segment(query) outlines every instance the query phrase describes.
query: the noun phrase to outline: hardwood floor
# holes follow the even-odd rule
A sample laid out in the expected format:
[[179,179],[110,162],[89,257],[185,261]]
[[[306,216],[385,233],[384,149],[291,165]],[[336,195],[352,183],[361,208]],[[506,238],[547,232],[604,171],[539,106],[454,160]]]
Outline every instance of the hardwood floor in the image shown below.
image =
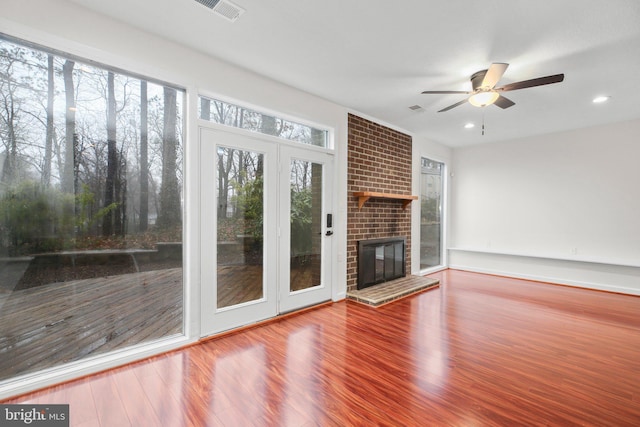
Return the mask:
[[572,426],[640,426],[640,298],[450,270],[434,275],[442,282],[439,288],[377,308],[343,301],[106,372],[10,400],[3,403],[70,403],[71,425],[92,426]]

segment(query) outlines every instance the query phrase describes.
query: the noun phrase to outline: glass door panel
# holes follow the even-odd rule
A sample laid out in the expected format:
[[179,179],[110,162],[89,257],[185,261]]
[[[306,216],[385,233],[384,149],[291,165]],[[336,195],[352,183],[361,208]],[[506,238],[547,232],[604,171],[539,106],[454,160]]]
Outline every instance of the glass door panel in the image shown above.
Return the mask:
[[421,160],[421,194],[420,198],[421,202],[420,227],[420,269],[427,269],[433,267],[439,266],[443,264],[442,253],[442,212],[444,181],[444,164],[424,157]]
[[204,336],[263,320],[277,315],[277,249],[278,242],[277,233],[277,145],[259,139],[224,131],[201,129],[200,144],[201,196],[201,329]]
[[330,279],[331,275],[330,262],[333,228],[332,209],[332,200],[327,189],[331,188],[333,157],[327,153],[283,145],[280,149],[280,160],[282,167],[289,169],[281,174],[281,191],[280,210],[288,214],[281,216],[280,222],[281,238],[281,267],[280,312],[286,312],[331,299]]
[[323,165],[304,160],[292,159],[290,165],[290,250],[289,254],[290,262],[290,272],[289,288],[291,292],[298,291],[321,285],[322,245],[322,217],[323,213],[322,204]]
[[264,298],[263,269],[263,241],[264,181],[263,176],[264,154],[235,148],[217,146],[217,178],[216,182],[217,204],[217,307],[222,308],[257,300]]

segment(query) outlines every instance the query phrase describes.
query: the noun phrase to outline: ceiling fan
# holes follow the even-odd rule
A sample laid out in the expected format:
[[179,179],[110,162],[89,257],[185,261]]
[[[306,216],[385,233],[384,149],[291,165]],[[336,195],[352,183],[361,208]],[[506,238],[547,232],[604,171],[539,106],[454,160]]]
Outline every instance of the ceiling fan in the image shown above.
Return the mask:
[[515,103],[501,94],[503,92],[562,82],[564,79],[564,74],[559,74],[536,78],[528,80],[511,83],[500,87],[495,87],[505,72],[509,64],[505,63],[492,63],[488,69],[479,71],[473,74],[470,79],[472,84],[473,91],[423,91],[422,94],[466,94],[471,96],[463,100],[438,111],[439,112],[444,112],[468,102],[477,107],[482,107],[494,104],[503,109],[513,106]]

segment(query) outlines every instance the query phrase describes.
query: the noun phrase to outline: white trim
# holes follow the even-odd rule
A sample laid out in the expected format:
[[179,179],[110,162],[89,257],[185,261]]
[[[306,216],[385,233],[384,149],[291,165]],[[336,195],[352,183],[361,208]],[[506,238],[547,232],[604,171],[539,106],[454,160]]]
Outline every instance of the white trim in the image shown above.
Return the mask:
[[267,142],[277,144],[293,147],[303,148],[306,150],[314,151],[331,155],[335,157],[336,152],[332,149],[302,143],[250,130],[222,124],[205,120],[195,117],[196,123],[198,129],[202,128],[216,131],[220,131],[248,138],[253,139],[260,139]]
[[427,269],[421,270],[420,269],[419,275],[426,275],[431,274],[448,269],[449,267],[446,265],[438,265],[440,266],[431,267]]
[[529,280],[546,283],[559,285],[563,285],[587,289],[599,290],[618,293],[634,295],[640,295],[640,289],[617,286],[611,286],[598,283],[570,280],[562,280],[552,277],[539,275],[523,274],[507,271],[493,269],[479,268],[463,265],[453,264],[449,266],[450,269],[466,271],[505,277],[509,277]]
[[453,247],[447,249],[450,251],[455,251],[479,253],[484,254],[508,256],[544,259],[582,263],[600,264],[607,265],[625,267],[640,268],[640,263],[625,260],[594,257],[571,257],[549,254],[542,254],[502,251],[490,250],[475,248],[465,248]]
[[140,360],[185,346],[196,341],[188,339],[183,336],[173,336],[156,341],[129,347],[102,355],[98,355],[75,362],[21,376],[15,377],[5,382],[0,385],[0,400],[8,398],[35,390],[78,378],[86,375],[93,374],[129,363]]
[[[417,223],[416,227],[418,238],[415,244],[412,236],[412,252],[416,249],[416,257],[412,256],[412,270],[417,271],[422,275],[440,271],[447,268],[448,264],[448,252],[447,248],[448,240],[448,234],[449,198],[448,194],[449,190],[449,167],[447,161],[442,159],[437,156],[433,156],[420,152],[414,155],[417,165],[415,169],[416,171],[412,179],[413,183],[413,193],[419,195],[417,206],[412,212],[412,222]],[[423,158],[443,164],[442,176],[441,203],[442,207],[441,218],[440,243],[441,263],[436,266],[430,267],[426,269],[420,269],[420,254],[421,232],[420,222],[421,200],[422,190],[421,186],[422,180],[421,166]],[[413,266],[414,260],[417,260],[417,270]],[[413,214],[417,219],[413,220]]]
[[479,250],[470,248],[450,248],[450,268],[495,275],[520,278],[544,282],[633,295],[640,295],[640,267],[632,265],[617,263],[608,263],[613,260],[571,259],[538,254],[508,253],[496,251]]
[[201,187],[201,175],[198,144],[191,143],[198,138],[197,102],[198,102],[197,90],[191,86],[186,92],[185,113],[185,134],[183,144],[184,190],[183,251],[183,278],[184,298],[183,302],[184,316],[184,333],[189,339],[197,340],[201,334],[200,314],[201,286],[201,219],[200,215],[201,209],[200,193]]

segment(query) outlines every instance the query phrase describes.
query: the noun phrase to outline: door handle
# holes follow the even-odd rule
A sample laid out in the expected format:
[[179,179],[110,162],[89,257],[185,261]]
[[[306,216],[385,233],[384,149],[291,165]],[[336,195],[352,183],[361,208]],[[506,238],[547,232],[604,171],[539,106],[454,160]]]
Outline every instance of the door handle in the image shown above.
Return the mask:
[[328,236],[329,236],[333,235],[333,231],[329,230],[327,230],[325,235]]

